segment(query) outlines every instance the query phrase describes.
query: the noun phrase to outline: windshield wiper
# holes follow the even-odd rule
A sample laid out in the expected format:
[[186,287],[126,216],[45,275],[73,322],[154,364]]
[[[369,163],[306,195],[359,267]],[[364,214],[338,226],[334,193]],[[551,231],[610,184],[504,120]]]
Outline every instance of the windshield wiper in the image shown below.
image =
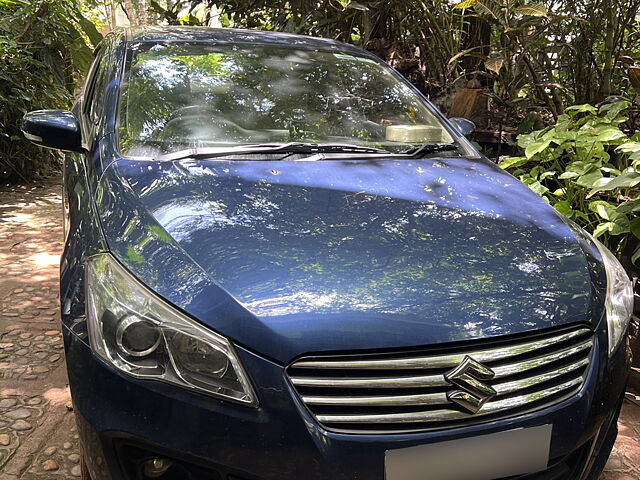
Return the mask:
[[434,143],[426,143],[418,146],[405,151],[402,154],[407,156],[416,157],[422,154],[427,154],[440,152],[447,151],[451,151],[458,150],[458,146],[454,144]]
[[182,150],[158,156],[154,160],[161,161],[175,161],[189,158],[198,159],[214,158],[240,154],[276,154],[280,153],[287,154],[345,153],[382,154],[394,155],[386,150],[373,147],[345,144],[290,142],[291,143],[276,144],[272,143],[258,144],[242,145],[230,148],[226,147],[200,147]]

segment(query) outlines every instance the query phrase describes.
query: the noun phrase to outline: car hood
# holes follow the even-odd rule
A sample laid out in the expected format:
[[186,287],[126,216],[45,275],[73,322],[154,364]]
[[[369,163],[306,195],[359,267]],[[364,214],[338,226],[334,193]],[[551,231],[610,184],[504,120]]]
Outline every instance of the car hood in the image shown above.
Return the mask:
[[181,309],[245,347],[284,364],[299,355],[311,352],[401,348],[518,333],[600,318],[602,301],[591,280],[600,263],[587,241],[576,236],[556,212],[520,182],[484,159],[441,158],[416,160],[286,161],[235,161],[223,160],[164,162],[115,161],[106,171],[98,187],[98,206],[108,246],[121,261],[148,286]]

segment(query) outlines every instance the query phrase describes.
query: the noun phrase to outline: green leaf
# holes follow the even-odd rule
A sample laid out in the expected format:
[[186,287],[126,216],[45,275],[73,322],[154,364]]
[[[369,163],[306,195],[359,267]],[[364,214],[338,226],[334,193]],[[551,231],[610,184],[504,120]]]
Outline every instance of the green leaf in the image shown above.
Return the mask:
[[600,142],[609,142],[621,139],[627,137],[624,133],[617,128],[613,127],[607,127],[601,130],[597,130],[597,134],[594,140]]
[[538,195],[542,197],[550,190],[538,181],[534,181],[530,183],[529,182],[528,187]]
[[616,151],[618,151],[631,154],[640,152],[640,142],[635,142],[631,141],[633,142],[627,142],[616,147]]
[[578,135],[578,133],[574,131],[570,130],[560,131],[556,128],[555,137],[557,140],[570,141],[575,141]]
[[595,201],[589,203],[589,209],[595,212],[602,218],[606,220],[610,220],[609,214],[610,208],[614,207],[608,203],[604,201],[599,200]]
[[640,246],[638,246],[633,254],[631,258],[631,262],[636,265],[638,265],[638,263],[637,263],[640,258]]
[[599,114],[606,113],[606,117],[610,120],[612,120],[618,116],[623,110],[627,109],[631,106],[630,102],[623,100],[601,106],[599,110]]
[[593,190],[589,193],[592,194],[601,191],[608,191],[619,188],[630,188],[640,184],[640,174],[636,172],[626,172],[616,177],[602,177],[593,183]]
[[570,203],[566,200],[562,200],[557,202],[553,205],[556,210],[567,217],[570,218],[574,215],[574,211]]
[[640,239],[640,217],[637,217],[630,221],[630,230],[633,235],[637,238]]
[[81,15],[78,15],[78,22],[82,30],[87,36],[93,45],[93,46],[97,46],[103,38],[102,34],[98,31],[93,23]]
[[552,140],[549,138],[545,139],[541,139],[531,143],[525,148],[525,155],[527,159],[531,159],[535,155],[545,150],[550,145]]
[[588,113],[597,114],[597,109],[593,106],[588,104],[584,104],[582,105],[578,105],[567,107],[565,110],[565,112],[569,113],[572,117],[579,113]]
[[515,9],[515,13],[523,15],[541,17],[547,17],[547,12],[546,8],[543,4],[539,3],[530,3],[532,4],[523,5]]
[[520,166],[528,162],[528,158],[524,157],[511,157],[504,160],[499,164],[500,168],[504,169],[513,168]]
[[595,238],[599,238],[600,236],[608,231],[612,228],[613,224],[611,222],[607,222],[605,223],[600,224],[593,230],[593,235]]
[[635,199],[624,202],[617,207],[617,211],[621,213],[627,213],[631,212],[640,211],[640,198]]
[[614,177],[622,174],[624,172],[621,172],[621,171],[611,167],[604,166],[600,168],[601,171],[605,173],[609,173],[611,177]]
[[624,234],[629,232],[629,224],[610,222],[604,222],[606,223],[599,224],[594,231],[593,235],[596,239],[604,233],[608,232],[612,235],[619,235]]
[[631,232],[630,231],[630,222],[626,216],[620,216],[615,222],[611,222],[613,226],[610,231],[611,235],[619,235]]
[[502,14],[502,6],[501,2],[494,1],[490,1],[482,0],[484,1],[477,0],[475,4],[475,9],[479,14],[483,14],[491,17],[495,20],[499,20]]
[[602,174],[599,169],[580,176],[576,181],[577,184],[588,188],[592,188],[593,184],[602,178]]
[[532,132],[534,133],[526,134],[522,134],[518,135],[517,139],[517,143],[519,147],[523,149],[527,147],[526,146],[534,141],[538,138],[540,132]]
[[557,178],[562,179],[569,179],[578,177],[580,174],[576,172],[572,171],[567,171],[563,173]]
[[476,4],[477,0],[462,0],[462,1],[454,5],[453,9],[465,9],[473,7]]
[[570,116],[566,114],[560,114],[556,122],[556,128],[558,129],[565,130],[571,127],[572,125],[572,120]]
[[[618,212],[614,206],[604,201],[594,201],[589,204],[589,208],[596,213],[602,218],[609,221],[599,225],[594,232],[594,236],[596,237],[607,231],[613,235],[617,235],[629,232],[630,230],[630,222],[627,216]],[[595,235],[597,231],[599,235]]]

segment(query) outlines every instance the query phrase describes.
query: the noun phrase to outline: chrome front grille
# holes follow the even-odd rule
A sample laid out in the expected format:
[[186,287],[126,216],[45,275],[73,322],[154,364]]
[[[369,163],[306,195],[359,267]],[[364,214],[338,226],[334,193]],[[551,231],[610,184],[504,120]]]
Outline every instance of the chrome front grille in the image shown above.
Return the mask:
[[[393,353],[310,357],[300,359],[287,367],[287,374],[297,393],[318,422],[330,430],[360,433],[386,433],[448,428],[511,416],[559,402],[577,393],[581,388],[588,368],[594,336],[589,328],[578,327],[522,337],[507,337],[460,345],[446,349]],[[466,359],[480,368],[488,367],[492,375],[483,379],[472,376],[465,381],[457,381],[461,364]],[[477,403],[474,408],[458,397],[466,397]],[[492,393],[482,398],[486,390]]]

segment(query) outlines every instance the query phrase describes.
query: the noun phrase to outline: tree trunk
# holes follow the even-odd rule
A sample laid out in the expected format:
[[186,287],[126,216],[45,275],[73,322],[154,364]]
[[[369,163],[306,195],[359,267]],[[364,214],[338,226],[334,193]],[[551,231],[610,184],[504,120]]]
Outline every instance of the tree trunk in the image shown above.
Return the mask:
[[147,26],[148,24],[148,13],[147,0],[139,0],[138,4],[139,14],[139,24],[142,26]]
[[135,13],[135,11],[133,7],[132,0],[125,0],[125,11],[128,19],[131,26],[136,26],[137,24]]
[[564,103],[557,87],[553,85],[555,83],[555,79],[553,71],[553,66],[549,57],[546,53],[541,54],[543,55],[539,55],[538,60],[545,68],[546,72],[546,79],[549,84],[551,84],[549,88],[550,88],[552,99],[556,107],[556,110],[559,116],[564,113]]
[[485,19],[474,14],[475,15],[465,15],[462,36],[462,40],[461,51],[471,51],[471,53],[462,57],[461,61],[461,65],[467,73],[480,70],[484,70],[484,59],[487,58],[490,52],[490,41],[491,29],[490,25]]
[[614,8],[613,4],[609,2],[605,2],[602,7],[606,9],[604,13],[606,19],[605,28],[604,51],[604,63],[602,71],[602,81],[600,89],[600,100],[611,95],[611,83],[614,66],[614,38],[617,26],[617,20],[614,12]]
[[115,1],[116,0],[106,0],[108,1],[111,19],[111,23],[113,28],[115,29],[117,27],[116,12],[117,5]]
[[105,15],[107,21],[107,25],[109,30],[110,31],[114,29],[114,23],[112,13],[112,7],[109,1],[107,0],[103,3]]
[[386,38],[386,12],[382,9],[376,9],[363,10],[363,19],[364,33],[363,44],[366,45],[370,40],[377,39],[382,39]]

